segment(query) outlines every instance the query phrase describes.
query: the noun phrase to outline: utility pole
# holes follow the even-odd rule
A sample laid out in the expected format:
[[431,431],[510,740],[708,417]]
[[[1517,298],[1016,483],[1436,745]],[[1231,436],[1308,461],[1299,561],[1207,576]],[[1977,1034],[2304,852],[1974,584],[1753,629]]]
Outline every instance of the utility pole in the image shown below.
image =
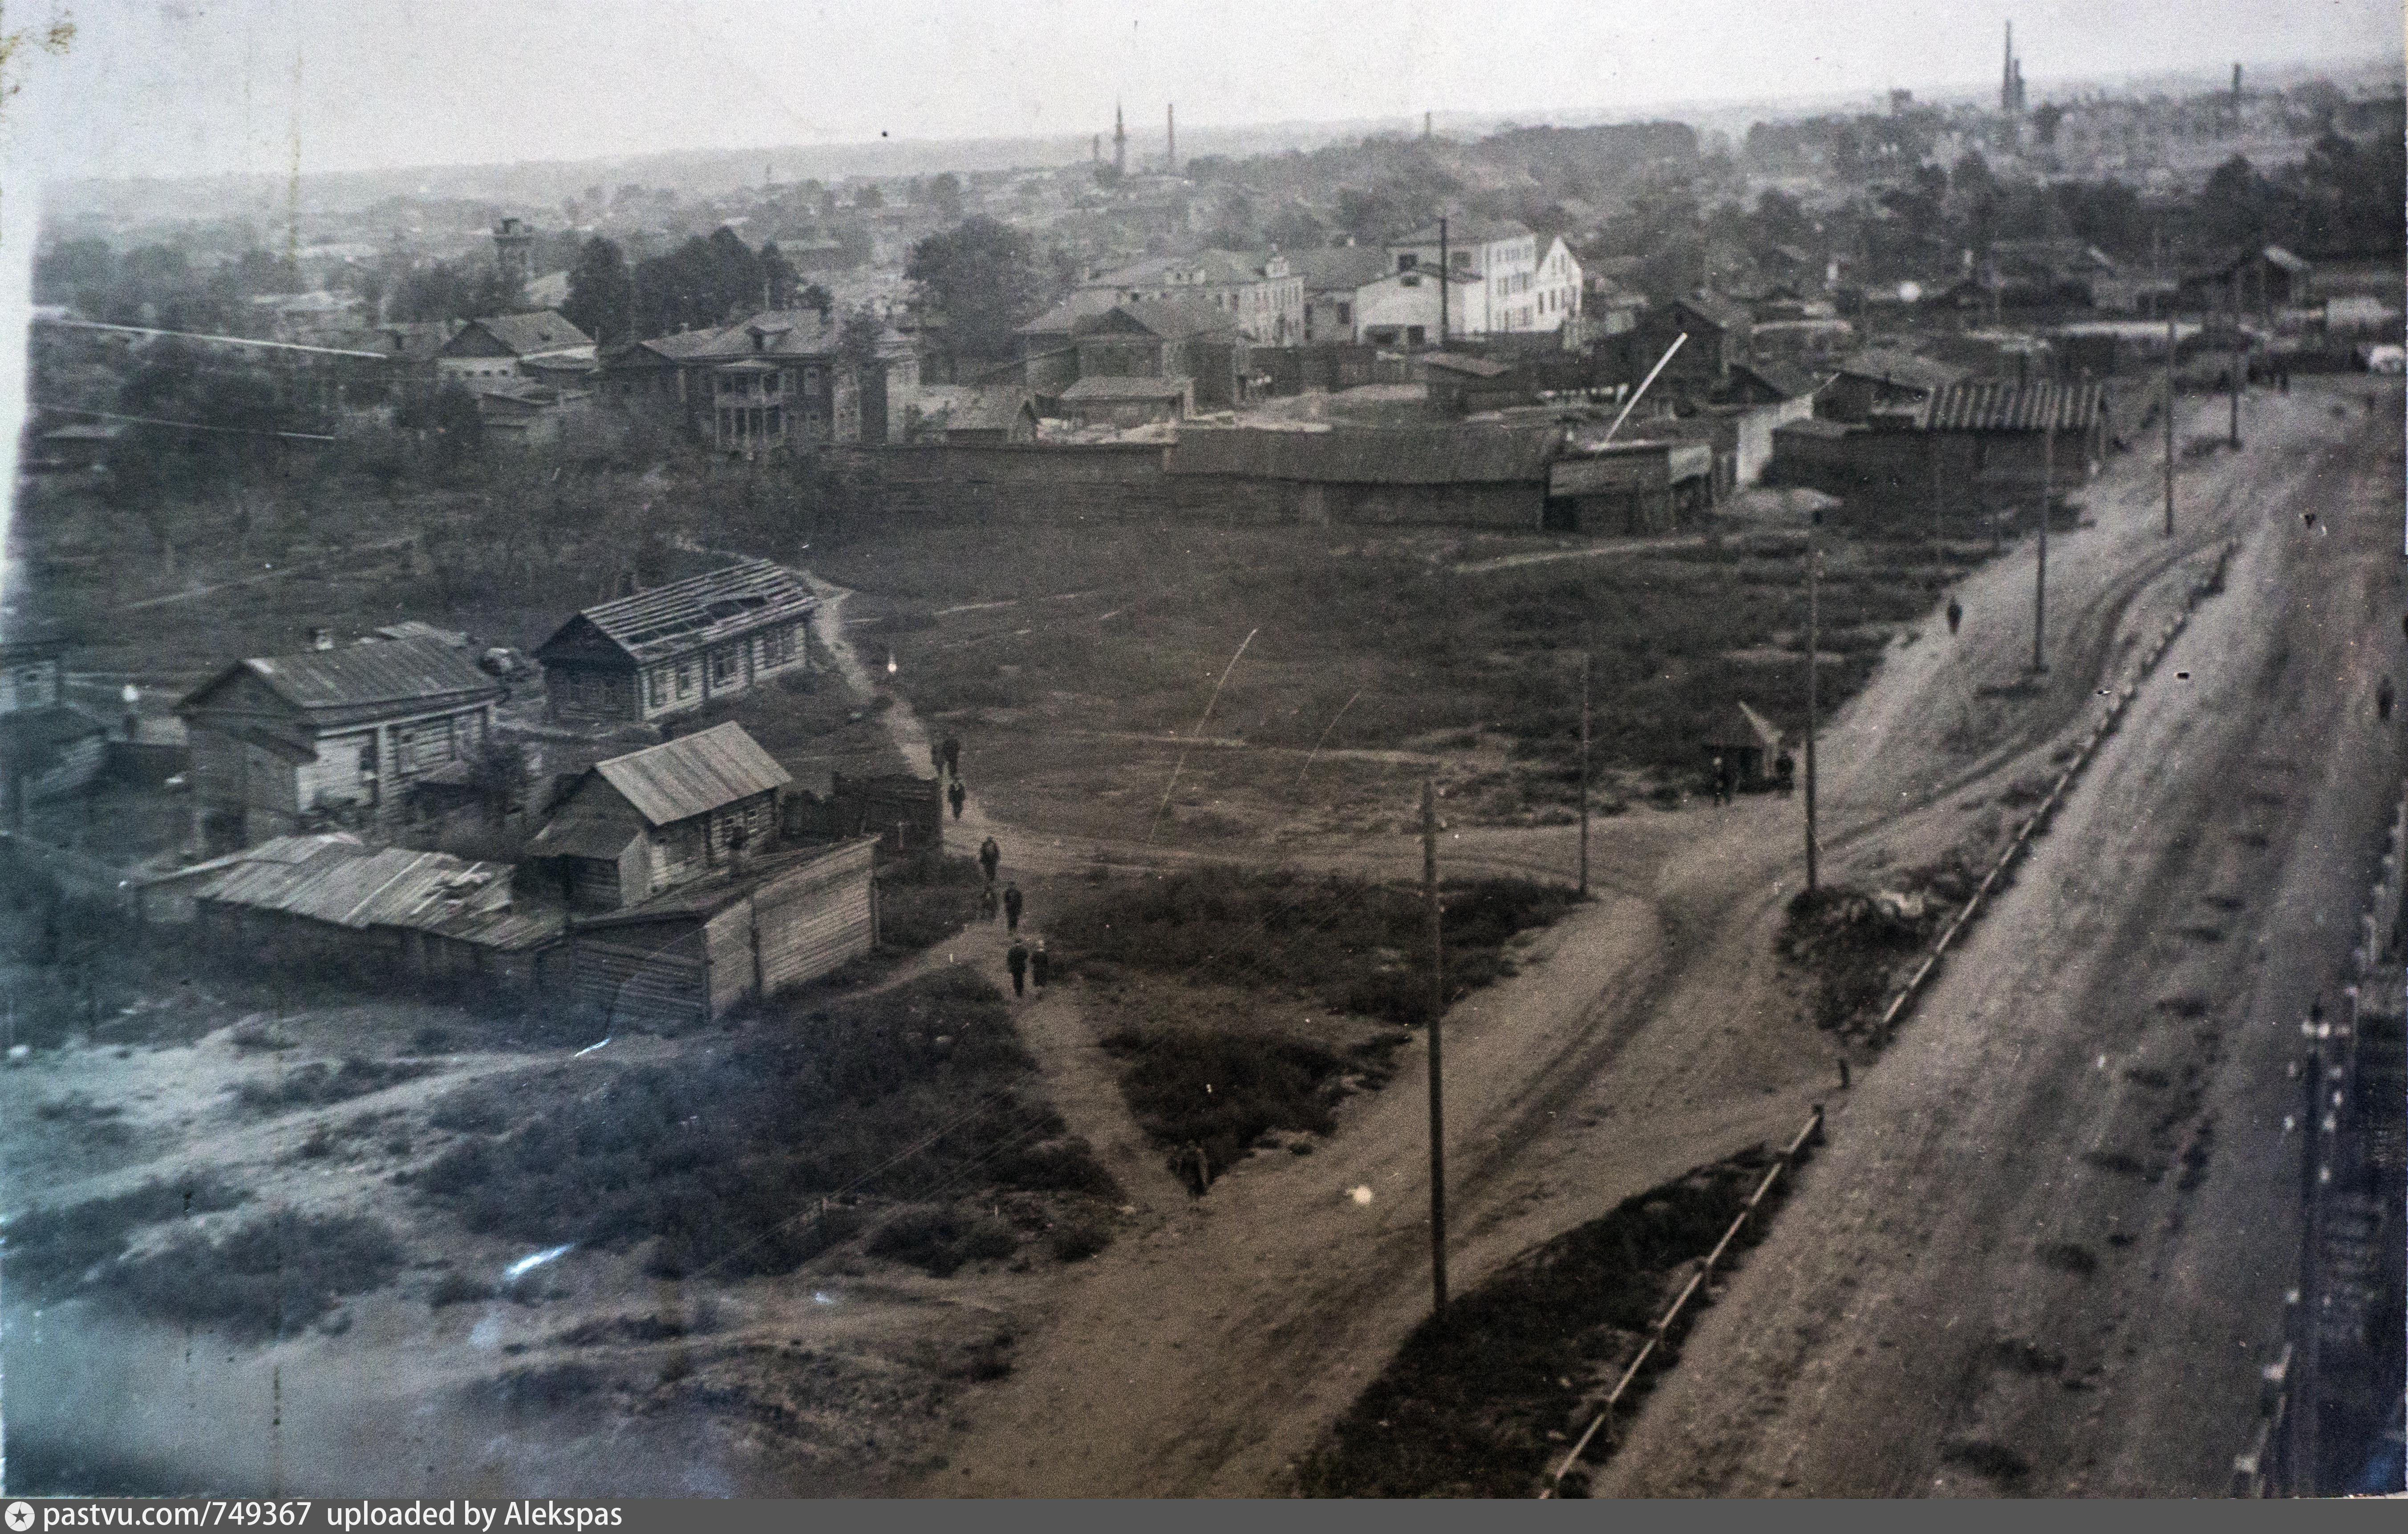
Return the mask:
[[1441,1057],[1441,1020],[1445,1003],[1440,899],[1437,879],[1437,829],[1434,780],[1425,779],[1422,801],[1423,838],[1425,856],[1424,887],[1431,961],[1431,998],[1427,1027],[1429,1094],[1430,1219],[1433,1297],[1433,1313],[1442,1313],[1447,1303]]
[[1582,655],[1580,851],[1578,894],[1584,899],[1589,894],[1589,862],[1591,798],[1591,654],[1584,650]]
[[2043,435],[2043,471],[2040,503],[2040,518],[2035,586],[2035,621],[2032,670],[2036,675],[2047,671],[2044,656],[2046,558],[2054,472],[2054,446],[2058,408],[2058,388],[2053,381],[2042,385],[2043,409],[2045,413]]
[[2166,537],[2171,539],[2175,536],[2174,506],[2175,485],[2175,413],[2176,402],[2175,379],[2176,326],[2171,312],[2167,320],[2164,419],[2164,491]]
[[1818,889],[1818,854],[1816,826],[1817,737],[1819,648],[1819,581],[1820,549],[1813,531],[1821,522],[1821,512],[1812,513],[1808,541],[1808,581],[1809,615],[1807,697],[1807,724],[1805,745],[1805,840],[1807,893],[1811,896]]
[[2229,447],[2236,451],[2242,446],[2239,432],[2239,412],[2246,350],[2242,335],[2238,267],[2229,287],[2233,335],[2229,373],[2230,387],[2230,423],[2229,432]]
[[1447,349],[1450,325],[1450,308],[1451,276],[1449,261],[1448,221],[1443,215],[1439,221],[1440,323],[1438,343],[1439,350],[1442,351]]

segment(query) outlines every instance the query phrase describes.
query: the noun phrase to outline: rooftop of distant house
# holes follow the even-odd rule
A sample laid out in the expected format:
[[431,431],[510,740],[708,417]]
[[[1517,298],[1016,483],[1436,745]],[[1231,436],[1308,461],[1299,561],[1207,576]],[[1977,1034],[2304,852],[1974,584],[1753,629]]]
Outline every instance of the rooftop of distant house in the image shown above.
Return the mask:
[[213,695],[238,677],[251,677],[282,701],[305,714],[337,719],[408,706],[475,702],[499,697],[505,690],[494,678],[478,668],[461,650],[436,640],[411,638],[350,645],[281,656],[247,658],[224,668],[179,702],[179,711],[205,710]]
[[791,572],[764,559],[748,559],[724,568],[616,599],[584,609],[537,649],[538,659],[576,638],[580,625],[586,625],[639,664],[691,652],[778,622],[805,620],[817,607],[817,598]]

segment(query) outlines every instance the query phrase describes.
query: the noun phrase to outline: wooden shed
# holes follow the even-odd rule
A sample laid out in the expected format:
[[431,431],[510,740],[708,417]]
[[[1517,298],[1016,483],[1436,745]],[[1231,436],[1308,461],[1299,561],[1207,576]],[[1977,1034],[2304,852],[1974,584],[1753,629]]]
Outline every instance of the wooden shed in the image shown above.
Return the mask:
[[579,908],[607,910],[637,905],[666,890],[713,875],[750,853],[764,853],[779,830],[777,795],[793,780],[738,724],[728,723],[651,748],[607,760],[591,768],[566,795],[556,814],[530,842],[527,853],[552,867],[563,896]]
[[575,1006],[605,1025],[627,1024],[677,1026],[714,1020],[742,1001],[766,997],[824,975],[875,946],[877,931],[872,869],[877,839],[867,838],[837,846],[785,853],[738,866],[624,910],[571,920],[568,940]]
[[1708,767],[1719,756],[1733,769],[1735,786],[1744,792],[1784,785],[1778,767],[1784,756],[1784,732],[1743,701],[1735,703],[1702,749]]

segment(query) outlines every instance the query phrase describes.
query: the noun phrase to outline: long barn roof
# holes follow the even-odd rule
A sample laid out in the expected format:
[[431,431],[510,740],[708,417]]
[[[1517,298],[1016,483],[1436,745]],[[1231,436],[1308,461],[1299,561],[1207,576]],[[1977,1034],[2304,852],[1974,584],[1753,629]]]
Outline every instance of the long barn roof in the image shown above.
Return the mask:
[[1240,428],[1190,429],[1168,450],[1168,472],[1184,475],[1226,475],[1325,483],[1390,484],[1544,481],[1550,462],[1558,455],[1559,432],[1551,427],[1540,430],[1468,427],[1432,430],[1347,430],[1310,432]]
[[2086,432],[2095,424],[2103,404],[2104,385],[2095,382],[2068,384],[2045,383],[1971,382],[1956,384],[1941,391],[1928,404],[1928,429],[1948,431],[1996,431],[2038,432],[2046,429],[2053,412],[2057,432]]
[[312,718],[498,698],[506,689],[472,663],[463,650],[427,639],[410,638],[310,651],[286,656],[249,658],[225,668],[179,702],[179,712],[204,706],[208,695],[237,676],[252,676],[283,702]]
[[749,559],[731,566],[587,609],[537,649],[539,660],[582,621],[639,663],[692,652],[779,621],[805,618],[816,609],[817,599],[792,573],[766,560]]

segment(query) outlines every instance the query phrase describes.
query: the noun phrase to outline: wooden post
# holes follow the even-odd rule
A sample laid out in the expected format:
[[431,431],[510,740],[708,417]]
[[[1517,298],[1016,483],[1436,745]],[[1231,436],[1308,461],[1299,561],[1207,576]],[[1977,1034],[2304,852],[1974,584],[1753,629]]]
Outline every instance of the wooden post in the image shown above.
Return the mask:
[[2167,354],[2165,375],[2164,469],[2165,532],[2168,538],[2174,538],[2175,437],[2174,420],[2176,405],[2175,378],[2176,323],[2170,312],[2167,322]]
[[1437,829],[1434,780],[1425,779],[1422,811],[1425,861],[1424,887],[1430,948],[1431,978],[1430,1014],[1428,1020],[1429,1129],[1431,1250],[1434,1314],[1443,1312],[1447,1303],[1441,1054],[1441,1020],[1445,1003],[1440,900],[1437,879]]
[[1809,633],[1807,680],[1807,724],[1805,743],[1805,845],[1807,891],[1811,895],[1818,888],[1818,856],[1816,823],[1818,679],[1819,664],[1819,573],[1820,552],[1813,528],[1820,526],[1820,511],[1816,511],[1810,525],[1808,546]]
[[1449,241],[1448,220],[1442,216],[1439,221],[1440,243],[1440,324],[1439,328],[1438,351],[1447,351],[1450,316],[1451,273],[1449,269]]
[[1585,650],[1582,656],[1580,849],[1578,894],[1584,899],[1589,892],[1589,872],[1591,786],[1591,657]]
[[2247,349],[2242,337],[2238,267],[2231,283],[2231,316],[2233,327],[2233,345],[2230,355],[2229,374],[2230,391],[2230,423],[2229,432],[2229,446],[2236,451],[2241,445],[2239,431],[2239,409]]
[[2043,471],[2040,508],[2040,528],[2037,552],[2035,595],[2035,622],[2032,668],[2035,674],[2044,673],[2045,587],[2048,527],[2054,472],[2054,449],[2057,407],[2057,386],[2051,382],[2042,385],[2042,404],[2045,414],[2043,433]]

